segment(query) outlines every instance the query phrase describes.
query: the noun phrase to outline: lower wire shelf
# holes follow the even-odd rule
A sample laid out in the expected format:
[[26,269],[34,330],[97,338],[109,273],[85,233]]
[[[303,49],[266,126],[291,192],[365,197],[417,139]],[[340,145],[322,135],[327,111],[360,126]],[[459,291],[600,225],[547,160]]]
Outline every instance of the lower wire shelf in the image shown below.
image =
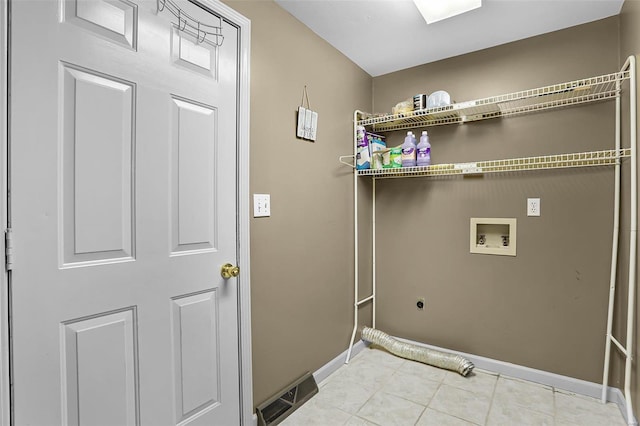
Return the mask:
[[369,176],[377,178],[396,178],[442,176],[468,175],[492,173],[569,168],[615,165],[623,158],[631,157],[631,149],[626,149],[596,151],[520,158],[449,164],[438,164],[427,166],[377,169],[366,169],[357,171],[358,176]]

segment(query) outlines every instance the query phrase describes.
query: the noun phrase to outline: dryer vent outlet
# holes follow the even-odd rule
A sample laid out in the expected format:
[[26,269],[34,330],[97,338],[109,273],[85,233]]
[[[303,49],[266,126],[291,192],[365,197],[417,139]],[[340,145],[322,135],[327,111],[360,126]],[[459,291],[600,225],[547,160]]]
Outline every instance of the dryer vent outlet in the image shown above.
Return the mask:
[[258,425],[265,426],[277,425],[290,415],[314,395],[318,392],[318,387],[312,374],[308,372],[307,373],[280,391],[257,407]]

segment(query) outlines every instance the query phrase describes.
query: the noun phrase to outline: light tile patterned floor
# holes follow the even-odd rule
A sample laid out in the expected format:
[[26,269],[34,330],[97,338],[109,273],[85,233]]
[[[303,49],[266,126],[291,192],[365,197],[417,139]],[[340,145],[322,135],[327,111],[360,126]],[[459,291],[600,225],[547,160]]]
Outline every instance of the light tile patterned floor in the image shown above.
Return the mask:
[[310,425],[329,426],[339,425],[352,426],[394,425],[441,426],[499,426],[526,426],[530,425],[553,426],[622,426],[626,425],[617,405],[612,403],[602,404],[596,399],[573,394],[542,385],[475,369],[469,377],[465,378],[456,373],[396,357],[383,350],[367,348],[324,381],[318,384],[320,392],[280,424],[287,426],[306,426]]

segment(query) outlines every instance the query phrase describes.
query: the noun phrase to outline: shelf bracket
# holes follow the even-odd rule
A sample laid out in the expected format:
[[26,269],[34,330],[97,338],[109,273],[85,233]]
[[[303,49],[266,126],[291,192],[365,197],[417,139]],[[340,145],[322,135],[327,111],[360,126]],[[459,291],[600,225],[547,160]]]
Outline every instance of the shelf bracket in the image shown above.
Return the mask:
[[[351,154],[353,155],[347,155],[339,156],[338,161],[339,159],[339,162],[350,167],[355,168],[355,155]],[[348,162],[347,158],[354,162],[352,163]]]

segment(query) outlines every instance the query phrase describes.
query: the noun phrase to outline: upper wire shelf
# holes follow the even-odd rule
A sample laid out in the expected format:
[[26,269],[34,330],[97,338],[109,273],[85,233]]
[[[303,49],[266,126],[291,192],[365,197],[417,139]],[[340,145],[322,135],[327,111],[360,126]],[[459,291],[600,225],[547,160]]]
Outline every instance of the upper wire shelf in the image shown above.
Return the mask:
[[418,126],[431,126],[469,122],[500,117],[509,116],[579,104],[599,101],[617,97],[620,92],[620,83],[630,77],[629,70],[620,72],[579,80],[487,98],[453,104],[448,106],[417,110],[411,112],[392,115],[388,114],[379,115],[366,113],[361,113],[362,119],[356,121],[358,125],[371,126],[374,131],[388,131],[408,129]]
[[161,12],[166,9],[178,19],[177,23],[172,23],[178,30],[186,33],[194,37],[197,43],[205,43],[217,48],[223,44],[224,38],[222,31],[222,18],[220,18],[220,25],[218,26],[203,23],[186,13],[172,0],[157,0],[157,11]]

